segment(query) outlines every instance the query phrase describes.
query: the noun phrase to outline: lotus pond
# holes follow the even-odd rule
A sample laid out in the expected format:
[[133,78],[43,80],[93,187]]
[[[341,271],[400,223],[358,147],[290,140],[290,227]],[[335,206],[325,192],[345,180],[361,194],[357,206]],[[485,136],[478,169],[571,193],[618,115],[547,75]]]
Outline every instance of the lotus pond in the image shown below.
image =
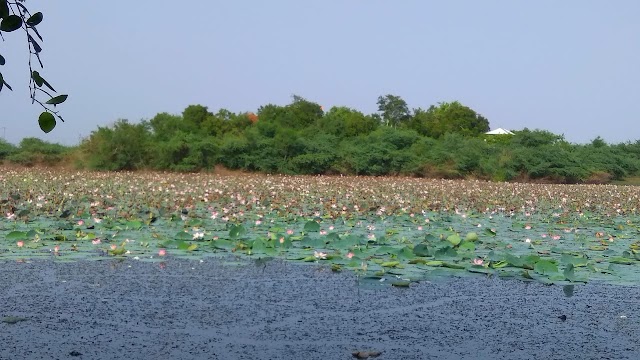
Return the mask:
[[554,185],[413,179],[409,178],[335,177],[148,173],[107,173],[33,169],[24,170],[2,169],[0,177],[0,259],[7,261],[28,261],[45,258],[60,262],[81,260],[130,259],[162,262],[169,258],[211,259],[248,258],[262,261],[277,258],[293,261],[325,264],[334,271],[354,271],[362,282],[407,287],[414,282],[449,276],[494,276],[563,285],[595,281],[631,285],[640,283],[640,243],[639,188],[630,186],[598,185]]

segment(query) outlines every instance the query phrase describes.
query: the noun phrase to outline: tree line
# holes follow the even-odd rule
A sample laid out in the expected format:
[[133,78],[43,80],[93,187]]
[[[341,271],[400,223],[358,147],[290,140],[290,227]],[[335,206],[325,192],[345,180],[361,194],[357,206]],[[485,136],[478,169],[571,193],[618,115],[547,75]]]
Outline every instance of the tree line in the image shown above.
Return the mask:
[[297,174],[394,175],[446,178],[474,178],[498,181],[542,181],[566,183],[604,183],[637,175],[640,170],[640,141],[634,143],[608,144],[599,137],[588,144],[571,144],[561,136],[544,130],[520,130],[511,135],[484,135],[489,129],[489,120],[458,101],[438,103],[425,109],[411,109],[400,96],[386,95],[378,98],[378,113],[366,114],[348,107],[338,106],[325,110],[318,104],[296,95],[288,105],[265,104],[256,112],[234,113],[223,108],[214,113],[203,105],[190,105],[180,114],[159,113],[151,119],[134,123],[121,119],[108,126],[100,126],[77,146],[69,148],[32,138],[24,139],[17,147],[0,140],[0,159],[25,165],[72,161],[75,167],[99,170],[163,170],[184,172],[209,171],[220,165],[229,169],[268,173]]

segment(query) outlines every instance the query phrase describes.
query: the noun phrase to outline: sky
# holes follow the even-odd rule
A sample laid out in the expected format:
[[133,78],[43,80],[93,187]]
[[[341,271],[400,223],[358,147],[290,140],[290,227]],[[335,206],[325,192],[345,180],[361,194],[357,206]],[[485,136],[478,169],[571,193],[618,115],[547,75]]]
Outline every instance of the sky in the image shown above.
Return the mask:
[[31,136],[72,146],[101,126],[107,126],[120,119],[137,122],[163,112],[179,114],[190,104],[202,104],[215,113],[221,107],[235,112],[256,111],[262,104],[290,104],[293,93],[325,107],[348,106],[369,114],[377,111],[377,96],[389,94],[400,96],[413,108],[425,108],[443,101],[460,101],[488,119],[492,129],[544,129],[563,136],[572,143],[586,143],[599,136],[610,143],[640,140],[640,20],[640,0],[562,0],[438,0],[352,0],[192,1],[138,0],[89,1],[83,0],[45,1],[29,0],[25,4],[33,11],[42,11],[45,19],[37,28],[44,38],[41,75],[69,100],[58,108],[65,121],[48,134],[41,133],[36,120],[42,109],[31,103],[28,90],[28,53],[24,33],[3,33],[5,41],[0,40],[0,52],[8,62],[0,70],[14,90],[0,92],[0,135],[16,145],[22,138]]

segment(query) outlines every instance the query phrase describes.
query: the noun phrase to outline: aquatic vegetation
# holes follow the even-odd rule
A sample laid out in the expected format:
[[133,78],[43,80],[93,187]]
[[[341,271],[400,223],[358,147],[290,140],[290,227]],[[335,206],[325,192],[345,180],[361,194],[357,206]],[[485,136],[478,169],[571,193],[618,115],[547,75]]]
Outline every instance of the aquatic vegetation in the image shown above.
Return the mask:
[[240,176],[220,176],[204,174],[70,172],[61,170],[6,170],[0,177],[0,259],[25,261],[50,257],[57,261],[96,260],[115,258],[127,258],[143,261],[160,261],[173,257],[199,258],[237,256],[255,259],[276,258],[327,265],[334,271],[354,271],[361,281],[385,281],[394,286],[410,286],[411,282],[446,276],[497,276],[559,284],[575,284],[594,280],[620,284],[639,283],[640,256],[638,188],[609,185],[553,185],[416,179],[408,178],[244,175]]

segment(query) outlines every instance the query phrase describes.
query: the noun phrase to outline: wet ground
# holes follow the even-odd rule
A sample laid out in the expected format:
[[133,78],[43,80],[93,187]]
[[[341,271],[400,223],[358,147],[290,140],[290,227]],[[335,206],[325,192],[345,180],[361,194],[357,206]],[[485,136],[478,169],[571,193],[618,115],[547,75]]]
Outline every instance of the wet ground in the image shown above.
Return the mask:
[[168,258],[164,263],[150,263],[133,260],[120,262],[113,260],[66,263],[39,261],[28,263],[0,262],[0,318],[0,359],[352,359],[352,351],[381,351],[380,359],[640,359],[640,288],[590,284],[575,287],[571,296],[570,289],[512,280],[469,278],[413,284],[410,288],[381,287],[374,289],[358,286],[352,272],[333,273],[326,267],[279,262],[227,264],[222,259],[186,260]]

